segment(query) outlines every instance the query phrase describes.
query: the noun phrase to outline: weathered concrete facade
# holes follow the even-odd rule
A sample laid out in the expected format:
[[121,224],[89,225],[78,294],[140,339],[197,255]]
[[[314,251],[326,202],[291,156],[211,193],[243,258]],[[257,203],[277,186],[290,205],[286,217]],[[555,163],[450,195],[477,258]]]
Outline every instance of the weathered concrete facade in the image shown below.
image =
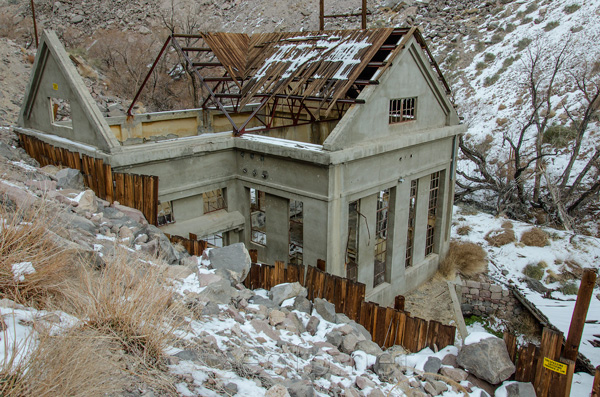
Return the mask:
[[[128,118],[102,118],[56,36],[48,32],[43,38],[17,130],[52,144],[104,159],[117,171],[159,176],[159,200],[168,206],[171,213],[168,223],[160,227],[166,232],[187,237],[191,233],[203,238],[218,236],[224,245],[240,241],[258,250],[259,260],[267,262],[299,260],[314,266],[319,258],[325,260],[328,272],[345,277],[355,270],[357,280],[367,285],[367,299],[386,305],[397,295],[413,289],[435,273],[440,259],[448,249],[454,187],[454,168],[458,135],[465,130],[420,45],[414,37],[408,37],[389,68],[378,78],[379,84],[366,87],[357,98],[365,102],[351,105],[338,121],[326,121],[263,132],[238,136],[227,130],[221,114],[212,108],[138,115]],[[412,120],[391,123],[391,101],[414,97]],[[70,122],[54,122],[49,100],[54,96],[70,102],[73,117]],[[257,105],[247,105],[238,118],[250,114]]]

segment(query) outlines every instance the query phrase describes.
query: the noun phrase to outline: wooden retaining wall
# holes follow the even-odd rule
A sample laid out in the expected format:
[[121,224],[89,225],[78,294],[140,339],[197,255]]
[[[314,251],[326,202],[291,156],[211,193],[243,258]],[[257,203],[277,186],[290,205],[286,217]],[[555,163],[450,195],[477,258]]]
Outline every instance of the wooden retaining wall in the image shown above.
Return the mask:
[[365,284],[329,274],[316,267],[310,266],[306,269],[303,265],[286,264],[277,261],[274,266],[256,263],[256,250],[249,250],[253,262],[249,274],[244,282],[245,286],[252,289],[260,288],[269,289],[281,283],[298,282],[307,288],[309,301],[318,298],[323,298],[334,304],[337,312],[346,314],[349,318],[361,324],[371,333],[373,341],[385,348],[399,344],[411,352],[417,352],[426,347],[439,350],[454,343],[456,330],[454,326],[445,325],[435,320],[428,321],[417,317],[412,317],[409,312],[387,307],[382,307],[375,303],[365,301]]
[[31,157],[37,160],[41,166],[52,165],[66,167],[80,170],[84,178],[85,185],[96,193],[98,197],[111,203],[117,200],[120,204],[140,210],[150,224],[157,225],[158,193],[158,177],[154,176],[122,173],[112,171],[110,164],[105,164],[103,160],[91,157],[62,148],[53,146],[36,138],[23,134],[18,134],[21,145]]
[[181,244],[186,250],[190,255],[194,255],[200,257],[204,251],[207,247],[207,242],[202,240],[198,240],[197,236],[191,233],[190,234],[190,238],[186,238],[181,236],[176,235],[172,235],[165,233],[165,234],[169,239],[172,244]]

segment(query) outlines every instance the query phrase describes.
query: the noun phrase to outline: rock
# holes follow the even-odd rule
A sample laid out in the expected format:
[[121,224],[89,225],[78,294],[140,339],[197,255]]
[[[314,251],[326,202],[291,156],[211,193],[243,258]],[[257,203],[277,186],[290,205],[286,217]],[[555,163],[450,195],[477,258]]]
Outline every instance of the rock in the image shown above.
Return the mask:
[[440,359],[436,357],[429,357],[427,361],[425,362],[424,367],[424,372],[428,373],[437,374],[441,367],[442,363]]
[[[348,324],[353,327],[356,332],[357,335],[362,335],[366,340],[371,340],[372,338],[370,333],[362,325],[355,322],[356,321],[352,321]],[[361,337],[359,336],[359,340],[361,340]]]
[[314,316],[311,316],[311,317],[308,322],[306,328],[306,332],[314,336],[320,323],[320,319]]
[[382,353],[382,351],[380,347],[374,342],[370,340],[365,340],[357,343],[356,348],[356,350],[360,350],[365,352],[365,353],[377,356],[378,355]]
[[334,304],[331,303],[325,300],[320,298],[315,298],[313,306],[314,310],[326,321],[335,323],[336,313]]
[[390,381],[393,379],[396,368],[396,364],[390,354],[386,353],[381,353],[383,354],[378,355],[375,363],[373,369],[375,373],[379,376],[380,380],[385,381]]
[[204,315],[211,316],[220,313],[220,310],[219,305],[213,302],[208,302],[204,307],[201,312],[203,316]]
[[210,284],[218,282],[223,279],[220,275],[214,274],[199,273],[198,275],[199,285],[200,287],[204,287],[210,285]]
[[213,302],[223,304],[228,304],[237,297],[238,293],[236,289],[232,287],[227,280],[223,279],[219,281],[211,284],[207,286],[203,291],[199,293],[199,299],[209,302]]
[[11,161],[18,161],[19,157],[10,146],[6,145],[4,142],[0,142],[0,156],[4,156],[6,158]]
[[98,206],[95,194],[92,190],[86,189],[79,197],[78,205],[75,210],[79,213],[84,212],[89,212],[94,213],[98,211]]
[[535,390],[532,384],[528,382],[520,382],[512,381],[510,382],[505,382],[496,390],[495,395],[498,396],[502,395],[508,397],[535,397],[536,395]]
[[290,283],[280,284],[273,287],[269,292],[269,296],[277,306],[281,305],[283,301],[295,297],[307,297],[307,291],[299,282]]
[[335,319],[336,319],[335,323],[340,324],[347,324],[351,322],[351,321],[345,314],[341,313],[336,313]]
[[84,217],[78,216],[74,214],[64,212],[59,215],[61,220],[67,228],[75,229],[79,229],[87,232],[92,235],[96,236],[96,225],[92,222]]
[[442,375],[447,377],[457,382],[460,382],[466,380],[468,376],[468,374],[464,371],[460,369],[447,367],[443,367],[439,370]]
[[477,377],[486,381],[492,384],[497,384],[509,378],[515,371],[515,367],[508,354],[505,342],[497,337],[490,337],[479,341],[479,342],[463,346],[458,354],[457,361],[459,365]]
[[[134,208],[129,207],[122,205],[116,201],[110,206],[116,210],[123,213],[127,217],[142,225],[148,225],[148,222],[142,212]],[[159,229],[152,225],[149,225],[150,226],[154,227],[156,231],[160,232],[162,234]]]
[[238,393],[238,385],[232,382],[228,382],[230,383],[226,383],[223,387],[227,395],[232,396]]
[[277,384],[268,389],[265,394],[265,397],[289,397],[290,395],[288,392],[287,388],[280,384]]
[[315,393],[314,389],[309,381],[305,380],[297,379],[288,380],[283,384],[288,387],[288,392],[291,397],[314,397]]
[[348,387],[344,389],[344,395],[348,397],[360,397],[360,396],[359,392],[355,389],[351,387]]
[[312,304],[306,297],[298,296],[297,296],[294,301],[293,309],[302,312],[309,314],[311,313],[312,309]]
[[133,232],[130,228],[126,226],[122,226],[119,230],[119,237],[122,239],[128,239],[131,241],[132,241],[134,237],[134,233]]
[[84,17],[81,15],[73,15],[70,20],[71,24],[76,24],[80,23],[84,21]]
[[272,326],[276,326],[284,322],[285,318],[286,318],[286,314],[278,310],[272,310],[269,314],[269,322]]
[[349,334],[345,336],[344,336],[342,340],[341,349],[344,352],[349,354],[356,350],[356,345],[357,345],[359,341],[355,334]]
[[81,191],[85,189],[83,176],[79,170],[68,168],[59,170],[56,174],[57,184],[57,188],[62,189],[75,189]]
[[366,388],[374,388],[376,384],[365,376],[357,376],[355,382],[356,385],[359,389],[363,390]]
[[342,336],[341,332],[337,331],[331,331],[333,332],[329,332],[326,336],[326,340],[337,348],[338,347],[342,344]]
[[212,268],[222,271],[226,274],[236,283],[240,283],[244,281],[250,269],[251,263],[251,259],[247,250],[243,243],[237,243],[221,248],[211,249],[208,254],[208,258]]
[[278,331],[273,329],[267,322],[263,320],[253,319],[252,321],[251,319],[251,324],[258,333],[262,332],[267,336],[272,339],[276,341],[280,339],[279,333]]
[[543,283],[538,280],[526,276],[525,275],[524,280],[529,288],[539,293],[544,294],[548,292],[548,288],[545,287]]
[[175,354],[173,355],[181,360],[183,360],[197,362],[199,361],[199,356],[197,352],[192,350],[182,350],[182,351]]
[[378,388],[374,388],[368,395],[368,397],[385,397],[384,393],[379,389]]
[[445,365],[449,365],[453,367],[458,368],[458,364],[457,362],[456,355],[452,354],[446,354],[442,360],[442,364]]

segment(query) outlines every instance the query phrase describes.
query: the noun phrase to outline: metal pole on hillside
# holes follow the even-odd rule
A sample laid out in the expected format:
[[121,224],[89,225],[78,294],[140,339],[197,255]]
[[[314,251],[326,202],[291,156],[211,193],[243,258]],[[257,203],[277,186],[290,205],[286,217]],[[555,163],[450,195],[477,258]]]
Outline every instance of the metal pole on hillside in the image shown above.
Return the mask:
[[37,26],[35,13],[34,0],[31,0],[30,2],[31,6],[33,22],[34,32],[35,39],[36,49],[38,48],[38,39]]
[[588,310],[590,305],[590,302],[595,284],[596,278],[596,271],[587,267],[584,271],[581,281],[574,310],[572,317],[563,355],[563,357],[573,361],[576,361]]

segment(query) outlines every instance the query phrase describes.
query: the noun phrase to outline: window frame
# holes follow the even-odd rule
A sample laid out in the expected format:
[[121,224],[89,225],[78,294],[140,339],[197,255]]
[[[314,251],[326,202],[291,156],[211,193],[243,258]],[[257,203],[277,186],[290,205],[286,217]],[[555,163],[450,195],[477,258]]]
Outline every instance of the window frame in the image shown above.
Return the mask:
[[418,96],[413,97],[397,98],[390,99],[389,104],[388,122],[390,125],[394,124],[398,124],[417,120],[417,114]]

